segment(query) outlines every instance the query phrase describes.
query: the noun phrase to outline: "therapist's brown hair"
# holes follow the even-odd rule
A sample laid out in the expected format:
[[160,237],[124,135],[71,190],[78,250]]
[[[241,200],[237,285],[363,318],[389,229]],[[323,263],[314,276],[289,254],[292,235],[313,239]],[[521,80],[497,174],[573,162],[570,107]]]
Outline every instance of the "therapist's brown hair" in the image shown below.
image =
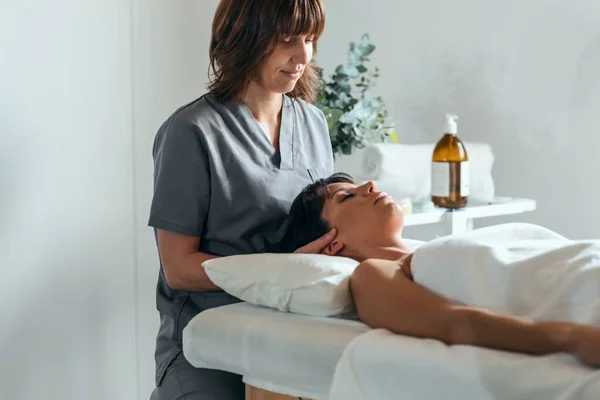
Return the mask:
[[[213,21],[209,55],[212,75],[208,88],[221,101],[240,101],[245,94],[250,83],[255,76],[261,63],[275,48],[279,40],[287,36],[314,35],[313,46],[316,55],[317,41],[325,27],[325,10],[321,0],[220,0]],[[304,73],[298,81],[293,91],[286,94],[292,98],[303,98],[306,102],[315,103],[317,96],[318,78],[315,65],[311,63],[305,67]]]

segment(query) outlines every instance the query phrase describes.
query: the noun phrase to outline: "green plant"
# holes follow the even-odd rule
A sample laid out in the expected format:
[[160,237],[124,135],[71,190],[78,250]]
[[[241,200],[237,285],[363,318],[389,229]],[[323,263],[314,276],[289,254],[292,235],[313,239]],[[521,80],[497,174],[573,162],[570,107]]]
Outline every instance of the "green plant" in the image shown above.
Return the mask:
[[317,106],[322,110],[327,120],[331,143],[334,154],[351,154],[354,148],[362,148],[366,145],[377,140],[385,141],[389,138],[396,141],[393,131],[394,125],[387,122],[387,110],[381,97],[374,97],[370,91],[379,75],[379,69],[375,67],[374,71],[370,71],[365,64],[370,61],[368,57],[375,49],[369,38],[368,34],[363,34],[358,44],[351,42],[349,47],[347,64],[338,66],[328,80],[323,79],[323,69],[318,69],[320,84]]

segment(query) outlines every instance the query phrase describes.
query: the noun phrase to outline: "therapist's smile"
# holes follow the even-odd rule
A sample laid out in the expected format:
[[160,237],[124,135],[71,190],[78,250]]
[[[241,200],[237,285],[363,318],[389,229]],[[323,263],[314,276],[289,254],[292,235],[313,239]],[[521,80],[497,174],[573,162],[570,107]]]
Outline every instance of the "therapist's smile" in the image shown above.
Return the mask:
[[296,80],[294,79],[299,79],[302,74],[302,70],[300,71],[290,71],[282,70],[282,71],[285,75],[291,79]]

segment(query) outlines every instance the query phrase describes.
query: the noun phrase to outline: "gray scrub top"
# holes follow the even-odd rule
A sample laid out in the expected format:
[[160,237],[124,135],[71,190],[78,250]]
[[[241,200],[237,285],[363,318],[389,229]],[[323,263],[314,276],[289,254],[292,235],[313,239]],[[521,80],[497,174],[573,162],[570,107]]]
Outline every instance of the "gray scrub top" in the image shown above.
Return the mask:
[[[333,171],[333,158],[326,121],[322,112],[313,105],[284,96],[281,119],[280,138],[280,152],[276,151],[260,126],[244,103],[226,104],[220,102],[211,94],[207,94],[181,108],[166,120],[157,133],[153,147],[154,167],[154,193],[150,210],[149,225],[156,228],[201,238],[199,251],[220,256],[251,253],[268,252],[283,236],[285,218],[294,199],[303,187],[317,179],[328,177]],[[182,330],[195,315],[206,309],[238,300],[221,292],[186,292],[168,288],[161,265],[157,288],[157,306],[160,316],[160,325],[155,353],[157,386],[170,363],[181,351]]]

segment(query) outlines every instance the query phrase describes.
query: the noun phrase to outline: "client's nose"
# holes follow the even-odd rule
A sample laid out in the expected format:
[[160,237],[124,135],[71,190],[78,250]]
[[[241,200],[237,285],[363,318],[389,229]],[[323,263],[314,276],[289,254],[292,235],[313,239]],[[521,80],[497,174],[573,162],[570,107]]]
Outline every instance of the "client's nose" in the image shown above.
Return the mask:
[[377,190],[377,187],[373,181],[368,181],[363,185],[364,187],[365,194],[367,195]]

